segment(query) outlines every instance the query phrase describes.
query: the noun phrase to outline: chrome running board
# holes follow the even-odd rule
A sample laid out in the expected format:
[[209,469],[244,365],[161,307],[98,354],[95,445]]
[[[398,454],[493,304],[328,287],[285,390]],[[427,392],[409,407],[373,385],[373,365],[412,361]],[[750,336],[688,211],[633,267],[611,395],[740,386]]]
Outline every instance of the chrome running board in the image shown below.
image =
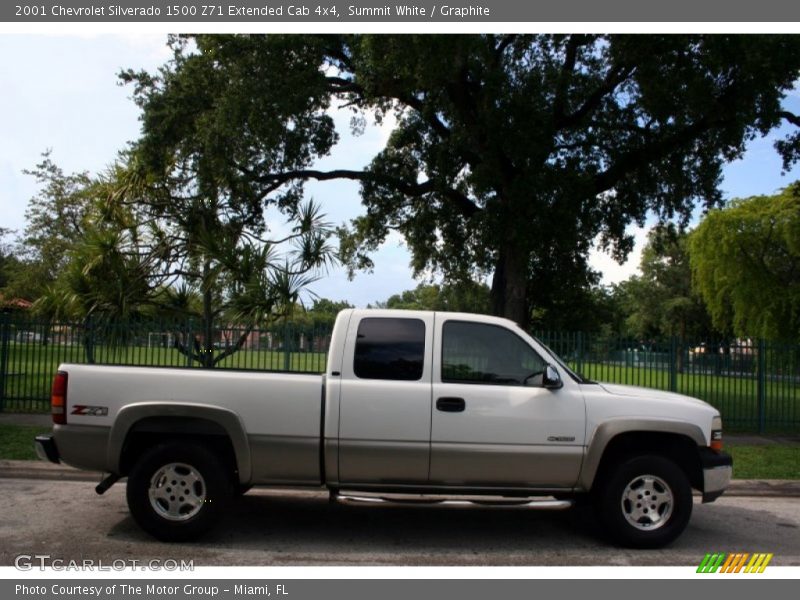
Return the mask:
[[419,498],[380,496],[371,496],[340,494],[331,497],[335,501],[343,504],[364,505],[381,505],[425,507],[436,507],[441,506],[465,508],[483,508],[487,507],[509,509],[544,510],[564,510],[570,508],[574,505],[574,500],[540,499],[533,500],[527,499],[518,500],[514,499],[454,499],[417,497]]

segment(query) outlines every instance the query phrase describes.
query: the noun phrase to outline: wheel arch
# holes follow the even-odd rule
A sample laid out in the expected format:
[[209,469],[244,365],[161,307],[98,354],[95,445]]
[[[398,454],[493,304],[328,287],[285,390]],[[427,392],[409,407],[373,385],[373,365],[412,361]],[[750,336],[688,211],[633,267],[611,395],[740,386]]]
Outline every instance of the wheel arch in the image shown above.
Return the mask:
[[183,436],[188,438],[209,437],[229,445],[238,475],[239,483],[245,484],[250,481],[252,469],[249,444],[244,427],[236,413],[227,409],[213,406],[197,404],[152,402],[128,405],[119,411],[109,436],[107,463],[111,473],[123,474],[130,452],[135,450],[134,440],[141,435],[160,436],[171,434]]
[[603,423],[597,427],[589,443],[579,478],[580,487],[587,491],[592,489],[603,473],[621,457],[637,453],[642,454],[655,454],[672,459],[686,474],[693,488],[702,489],[703,477],[699,454],[699,448],[705,445],[705,439],[699,426],[687,422],[638,419],[617,419]]

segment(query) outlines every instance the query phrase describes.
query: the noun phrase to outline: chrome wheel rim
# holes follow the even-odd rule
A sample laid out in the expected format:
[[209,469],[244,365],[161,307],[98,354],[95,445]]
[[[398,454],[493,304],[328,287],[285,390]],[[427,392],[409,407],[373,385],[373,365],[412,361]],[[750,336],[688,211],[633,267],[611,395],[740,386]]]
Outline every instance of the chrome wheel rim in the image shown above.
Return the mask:
[[148,493],[151,506],[158,515],[170,521],[184,521],[192,518],[201,510],[206,500],[206,486],[202,476],[193,466],[183,463],[170,463],[158,469],[151,479]]
[[652,531],[661,528],[670,520],[674,507],[674,496],[671,489],[664,480],[656,476],[650,474],[638,476],[630,481],[624,489],[621,500],[621,508],[627,522],[635,528],[642,531]]

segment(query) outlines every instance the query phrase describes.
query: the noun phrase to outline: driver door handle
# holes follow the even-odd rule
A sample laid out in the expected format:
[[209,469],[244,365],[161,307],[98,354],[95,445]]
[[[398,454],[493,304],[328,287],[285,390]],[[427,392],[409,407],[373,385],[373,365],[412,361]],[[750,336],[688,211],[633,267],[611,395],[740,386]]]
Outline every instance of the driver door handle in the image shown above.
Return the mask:
[[463,398],[455,397],[439,397],[436,402],[436,409],[443,412],[463,412],[465,409],[465,401]]

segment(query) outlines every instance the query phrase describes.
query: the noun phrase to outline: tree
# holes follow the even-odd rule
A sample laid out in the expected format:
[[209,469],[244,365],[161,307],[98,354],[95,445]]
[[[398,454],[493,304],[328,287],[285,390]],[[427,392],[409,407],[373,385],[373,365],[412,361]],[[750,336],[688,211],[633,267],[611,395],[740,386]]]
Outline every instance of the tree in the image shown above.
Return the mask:
[[683,340],[707,336],[712,332],[711,321],[700,296],[692,287],[692,280],[688,249],[688,234],[671,225],[655,226],[648,235],[648,241],[643,251],[640,266],[641,275],[632,277],[625,285],[628,312],[627,325],[632,333],[641,338],[650,338],[662,336],[676,336]]
[[[140,231],[130,237],[132,243],[128,253],[135,257],[144,257],[156,267],[149,281],[160,316],[196,319],[198,330],[187,337],[186,331],[176,331],[175,343],[178,350],[205,367],[213,367],[242,347],[255,327],[270,322],[292,311],[305,288],[335,259],[327,241],[332,231],[314,202],[298,203],[291,208],[289,222],[283,224],[283,234],[274,238],[264,237],[267,227],[263,215],[244,214],[241,210],[242,199],[235,189],[207,181],[214,167],[196,166],[204,161],[202,156],[193,157],[168,171],[158,173],[136,164],[135,148],[131,157],[134,162],[123,175],[115,193],[115,203],[139,214]],[[236,332],[234,342],[220,349],[215,346],[215,331],[222,324]]]
[[318,328],[332,328],[335,322],[336,317],[340,311],[355,308],[348,301],[335,301],[325,298],[315,298],[310,308],[305,312],[308,318],[312,327],[316,330]]
[[17,268],[19,261],[10,245],[3,240],[12,232],[5,228],[0,228],[0,291],[7,287]]
[[732,201],[728,207],[710,212],[692,234],[689,247],[694,283],[704,300],[717,328],[732,329],[740,337],[759,336],[776,339],[800,340],[800,183],[795,183],[774,196],[758,196]]
[[392,309],[448,311],[453,312],[488,313],[490,308],[489,295],[489,289],[486,284],[470,281],[453,284],[420,284],[414,289],[393,295],[383,302],[376,303],[376,307]]
[[[195,36],[194,45],[172,38],[174,58],[156,74],[125,72],[122,78],[135,84],[135,95],[143,110],[143,155],[150,164],[167,165],[174,149],[187,143],[202,148],[222,180],[241,191],[258,214],[257,203],[292,207],[307,180],[351,179],[360,182],[366,213],[341,232],[341,251],[351,268],[370,268],[369,254],[395,229],[406,238],[415,272],[439,272],[449,281],[464,281],[491,274],[492,311],[526,325],[535,310],[554,304],[565,287],[577,287],[590,278],[586,258],[595,239],[621,259],[633,245],[624,228],[631,222],[642,224],[648,212],[686,223],[698,201],[710,208],[720,203],[718,184],[722,164],[741,155],[748,140],[767,133],[784,120],[797,124],[800,118],[783,110],[780,102],[795,83],[800,67],[800,39],[796,36],[677,35],[617,36],[578,35],[250,36]],[[398,120],[387,144],[366,167],[325,171],[312,168],[316,158],[327,154],[339,139],[328,110],[336,104],[354,111],[353,127],[360,129],[371,114],[379,122],[391,113]],[[800,159],[800,136],[791,136],[777,145],[787,165]]]
[[42,160],[33,168],[22,171],[27,175],[34,177],[39,187],[37,194],[30,199],[25,215],[26,225],[13,250],[17,266],[7,283],[10,294],[33,301],[40,297],[57,278],[66,265],[69,252],[83,238],[91,202],[88,194],[91,187],[91,178],[87,172],[66,173],[51,160],[49,151],[42,153]]
[[[64,252],[56,279],[34,306],[40,313],[51,317],[76,319],[85,323],[87,360],[93,362],[92,331],[108,326],[105,339],[124,334],[126,325],[158,318],[164,320],[166,328],[175,324],[175,348],[204,367],[212,367],[241,348],[253,328],[275,318],[293,306],[302,290],[314,279],[316,270],[328,263],[332,255],[326,241],[331,232],[314,203],[299,204],[294,213],[295,218],[280,239],[270,240],[257,236],[258,222],[240,218],[229,194],[192,193],[193,185],[182,188],[173,178],[155,178],[137,165],[131,152],[101,175],[86,180],[67,194],[80,210],[81,236]],[[221,324],[236,331],[236,340],[222,349],[214,346],[216,330]],[[37,205],[44,214],[49,204],[40,198]],[[188,319],[196,321],[190,333],[185,325]]]

